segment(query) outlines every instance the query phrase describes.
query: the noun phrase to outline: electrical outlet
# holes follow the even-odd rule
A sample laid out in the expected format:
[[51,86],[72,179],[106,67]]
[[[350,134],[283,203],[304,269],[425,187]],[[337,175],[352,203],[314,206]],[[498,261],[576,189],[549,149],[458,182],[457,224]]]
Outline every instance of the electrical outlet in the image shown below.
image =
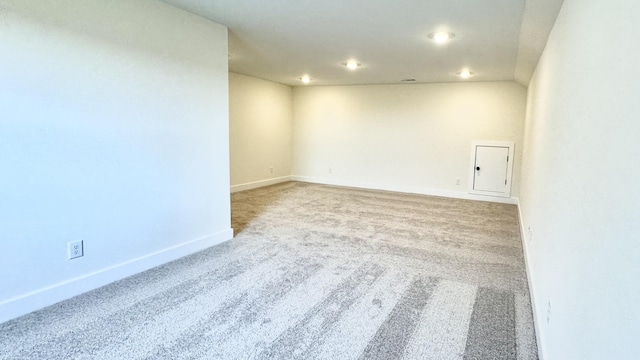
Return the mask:
[[456,181],[456,185],[460,185],[461,183],[461,179],[457,178]]
[[83,240],[78,240],[80,241],[74,241],[68,242],[68,259],[72,259],[83,256]]
[[548,304],[547,310],[547,314],[546,319],[547,317],[547,323],[551,322],[550,321],[551,315],[551,303],[549,299]]
[[269,169],[270,173],[273,173],[273,168],[272,165]]
[[332,168],[329,168],[329,173],[332,174]]
[[527,228],[527,239],[528,241],[532,241],[533,237],[533,231],[531,226],[530,224]]

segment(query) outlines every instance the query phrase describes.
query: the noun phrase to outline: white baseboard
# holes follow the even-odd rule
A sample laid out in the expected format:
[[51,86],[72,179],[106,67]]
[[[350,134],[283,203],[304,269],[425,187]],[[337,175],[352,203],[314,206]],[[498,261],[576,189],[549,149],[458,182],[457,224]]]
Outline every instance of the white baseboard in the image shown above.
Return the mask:
[[538,357],[540,360],[544,360],[544,355],[542,341],[540,334],[540,329],[539,325],[542,320],[538,315],[535,299],[536,298],[534,288],[533,280],[531,276],[531,273],[528,254],[527,250],[528,234],[526,230],[519,200],[520,199],[516,198],[521,236],[525,266],[527,278],[527,282],[529,287],[530,299],[532,310],[533,320],[538,350]]
[[161,265],[226,241],[233,238],[233,229],[229,228],[225,230],[167,248],[115,265],[62,282],[10,299],[0,303],[0,323],[7,321],[20,316],[95,289],[116,281]]
[[454,198],[471,200],[492,202],[510,204],[517,204],[517,198],[514,197],[508,198],[487,196],[483,195],[470,194],[464,191],[453,191],[414,187],[387,185],[376,184],[345,180],[337,180],[325,178],[320,178],[294,175],[290,177],[292,181],[296,181],[321,184],[369,189],[374,190],[381,190],[415,194]]
[[282,177],[274,178],[241,184],[231,186],[231,193],[253,189],[280,183],[291,181],[292,176],[286,176]]

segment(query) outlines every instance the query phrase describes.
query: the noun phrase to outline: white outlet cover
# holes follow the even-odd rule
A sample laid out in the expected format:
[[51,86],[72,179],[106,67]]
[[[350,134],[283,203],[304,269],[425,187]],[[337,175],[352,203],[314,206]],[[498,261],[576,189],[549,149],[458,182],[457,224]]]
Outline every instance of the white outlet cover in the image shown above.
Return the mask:
[[551,322],[550,321],[551,315],[551,305],[550,301],[548,301],[547,314],[547,323]]
[[80,241],[74,241],[68,242],[68,258],[71,259],[82,257],[84,254],[83,244],[83,240],[78,240]]

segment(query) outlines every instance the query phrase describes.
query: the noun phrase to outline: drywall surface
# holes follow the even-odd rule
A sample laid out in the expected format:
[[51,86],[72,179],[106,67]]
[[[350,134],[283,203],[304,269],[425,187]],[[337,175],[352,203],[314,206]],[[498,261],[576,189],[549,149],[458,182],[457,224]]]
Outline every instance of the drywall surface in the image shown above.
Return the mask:
[[[298,178],[330,183],[368,186],[393,190],[463,197],[468,192],[471,161],[470,152],[472,140],[505,141],[515,142],[516,155],[513,178],[512,196],[517,196],[524,121],[526,94],[525,88],[514,82],[474,83],[305,87],[294,87],[294,152],[293,175]],[[460,185],[456,185],[456,179],[460,179]]]
[[[0,321],[89,289],[156,264],[158,259],[170,260],[175,254],[231,238],[229,194],[227,29],[157,1],[92,0],[74,1],[0,0],[0,7],[0,141]],[[67,241],[84,240],[84,257],[67,260]]]
[[273,179],[288,178],[291,174],[292,148],[292,112],[293,106],[292,87],[235,73],[229,73],[230,117],[230,140],[231,182],[232,188],[250,184],[262,184]]
[[[545,359],[640,359],[640,306],[640,240],[640,101],[640,80],[637,69],[640,59],[640,43],[631,35],[640,33],[640,7],[636,1],[565,0],[564,4],[529,88],[520,199],[523,222],[526,237],[525,244],[536,306],[536,314]],[[547,318],[549,301],[552,307]]]

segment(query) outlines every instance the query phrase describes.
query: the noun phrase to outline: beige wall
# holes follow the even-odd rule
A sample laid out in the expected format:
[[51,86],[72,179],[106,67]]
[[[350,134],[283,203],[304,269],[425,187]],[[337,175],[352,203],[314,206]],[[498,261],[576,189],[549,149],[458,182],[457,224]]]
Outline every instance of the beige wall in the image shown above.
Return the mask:
[[241,189],[251,185],[264,185],[275,179],[291,176],[292,142],[291,135],[292,121],[292,87],[235,73],[229,73],[230,106],[230,136],[231,182],[232,190]]
[[[515,82],[476,83],[298,87],[294,88],[293,176],[305,180],[459,197],[468,197],[471,144],[473,140],[506,141],[515,142],[516,151],[512,195],[517,197],[521,158],[526,95],[526,89]],[[457,178],[461,179],[461,185],[456,185]]]
[[[541,349],[546,359],[640,359],[640,285],[640,142],[640,77],[637,72],[640,61],[640,43],[637,39],[640,32],[640,6],[636,0],[603,1],[565,0],[529,89],[521,199],[527,259],[536,307],[536,319],[540,332]],[[551,316],[547,321],[549,302]]]

